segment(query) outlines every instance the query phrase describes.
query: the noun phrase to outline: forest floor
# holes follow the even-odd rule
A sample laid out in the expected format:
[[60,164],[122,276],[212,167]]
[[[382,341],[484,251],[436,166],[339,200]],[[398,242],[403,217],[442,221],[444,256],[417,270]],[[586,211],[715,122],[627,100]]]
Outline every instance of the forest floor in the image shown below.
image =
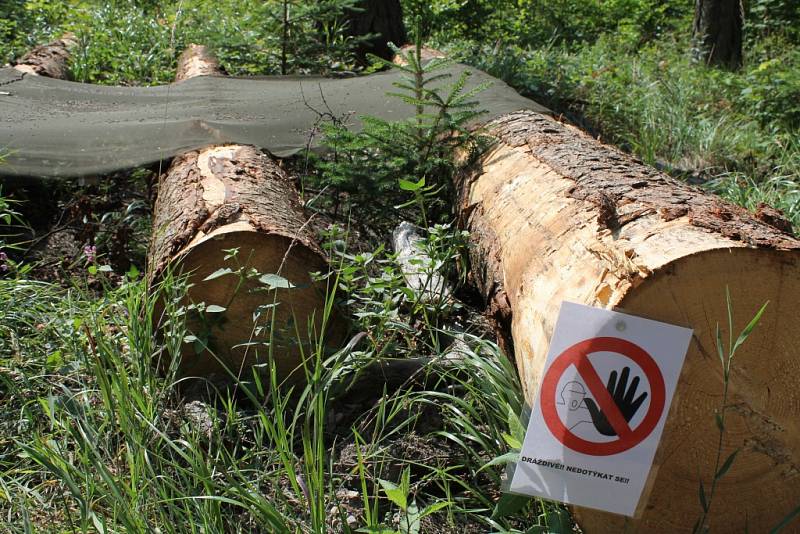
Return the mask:
[[[186,282],[171,278],[151,292],[145,277],[155,170],[143,169],[94,182],[29,185],[0,191],[2,272],[0,276],[0,528],[9,532],[97,531],[102,532],[577,532],[565,508],[543,501],[502,494],[505,467],[522,441],[524,399],[514,365],[497,345],[465,277],[465,238],[445,216],[427,229],[422,248],[435,260],[430,272],[445,275],[456,289],[453,301],[432,303],[410,294],[389,244],[391,227],[403,216],[418,217],[414,209],[386,208],[387,220],[365,220],[385,191],[359,195],[357,181],[319,168],[296,173],[307,206],[330,223],[319,239],[333,259],[334,297],[355,319],[348,342],[333,353],[316,345],[306,387],[285,392],[267,372],[225,383],[184,383],[153,369],[152,360],[176,361],[188,332],[179,305],[164,317],[156,317],[157,301],[179,302]],[[588,129],[674,175],[700,184],[754,210],[762,201],[782,208],[797,229],[800,225],[800,149],[796,137],[792,79],[773,91],[773,80],[800,65],[796,48],[772,54],[777,41],[761,42],[744,73],[720,73],[692,64],[681,51],[687,39],[667,39],[638,51],[628,40],[603,38],[579,47],[486,44],[441,34],[437,43],[454,56],[498,77]],[[149,9],[126,4],[93,9],[33,1],[2,20],[0,53],[6,60],[66,29],[80,29],[81,44],[69,69],[74,79],[95,84],[169,83],[180,48],[192,40],[213,46],[230,74],[274,74],[279,66],[269,2],[250,2],[240,11],[229,2],[189,2],[179,14],[168,1]],[[425,358],[417,373],[380,387],[365,381],[372,360]],[[308,47],[298,41],[289,58],[294,73],[353,69],[337,52],[304,59]],[[773,109],[759,107],[766,93],[778,96]]]

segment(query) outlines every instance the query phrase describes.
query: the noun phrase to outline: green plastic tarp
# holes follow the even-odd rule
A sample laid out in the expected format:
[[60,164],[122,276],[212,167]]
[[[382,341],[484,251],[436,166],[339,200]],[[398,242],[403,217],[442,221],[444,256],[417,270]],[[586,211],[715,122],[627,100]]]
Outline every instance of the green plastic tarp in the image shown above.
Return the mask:
[[[399,90],[392,84],[401,80],[402,72],[391,71],[351,78],[289,77],[238,78],[234,77],[199,77],[166,86],[146,87],[114,87],[85,84],[22,74],[12,68],[1,68],[0,73],[0,151],[6,155],[0,167],[0,176],[23,178],[33,177],[50,178],[106,175],[118,171],[154,164],[189,150],[213,144],[232,143],[254,145],[278,157],[288,157],[306,148],[319,149],[321,134],[313,132],[322,114],[348,118],[354,128],[360,128],[359,116],[371,115],[389,120],[413,117],[414,107],[386,93]],[[492,86],[476,96],[485,120],[522,109],[548,111],[536,103],[523,97],[504,83],[480,71],[461,65],[453,65],[446,70],[453,76],[441,84],[453,83],[464,69],[471,71],[467,88],[492,80]]]

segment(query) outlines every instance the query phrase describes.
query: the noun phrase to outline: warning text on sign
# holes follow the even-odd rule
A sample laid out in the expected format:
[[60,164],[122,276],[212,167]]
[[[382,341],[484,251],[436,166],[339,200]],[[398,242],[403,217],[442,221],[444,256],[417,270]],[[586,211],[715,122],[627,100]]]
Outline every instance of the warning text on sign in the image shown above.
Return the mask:
[[626,484],[630,482],[630,478],[610,473],[604,473],[576,466],[568,465],[555,461],[536,458],[532,458],[525,456],[521,456],[520,461],[540,466],[547,467],[551,469],[559,469],[570,473],[574,473],[580,475],[595,477],[601,479]]

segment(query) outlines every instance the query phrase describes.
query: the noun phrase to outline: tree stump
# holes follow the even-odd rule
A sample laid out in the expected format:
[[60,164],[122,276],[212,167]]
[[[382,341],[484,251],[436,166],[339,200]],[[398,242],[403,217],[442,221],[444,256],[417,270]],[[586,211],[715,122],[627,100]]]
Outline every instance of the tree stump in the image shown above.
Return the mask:
[[471,232],[474,282],[484,296],[499,332],[511,332],[514,356],[529,403],[538,391],[549,342],[562,300],[622,311],[695,329],[651,475],[651,490],[635,520],[578,507],[574,513],[585,532],[689,532],[702,511],[697,492],[701,478],[707,491],[712,480],[718,437],[714,411],[719,410],[723,391],[722,370],[715,344],[715,328],[719,322],[727,342],[726,286],[731,291],[736,335],[766,301],[771,302],[756,329],[737,353],[732,366],[722,459],[738,448],[739,452],[729,472],[720,479],[710,514],[710,527],[713,532],[743,532],[746,524],[760,531],[775,526],[800,503],[800,392],[798,388],[800,322],[796,308],[800,298],[800,243],[781,214],[763,205],[756,215],[658,172],[627,155],[549,117],[531,112],[518,112],[490,122],[487,130],[499,140],[477,166],[460,176],[460,212],[463,226]]
[[[248,379],[252,366],[274,359],[279,379],[295,382],[303,379],[302,360],[314,352],[313,344],[323,337],[326,284],[314,281],[311,273],[328,271],[325,255],[315,242],[297,192],[289,178],[276,162],[254,147],[228,144],[194,150],[174,159],[168,171],[161,177],[154,212],[154,228],[150,250],[151,280],[160,279],[168,265],[174,265],[179,272],[190,273],[185,305],[204,303],[204,309],[192,311],[187,318],[188,327],[196,339],[185,342],[179,371],[182,376],[238,375]],[[178,71],[178,81],[189,75],[220,74],[215,61],[205,48],[195,45],[182,55]],[[237,271],[247,272],[254,268],[260,275],[244,279],[225,270]]]

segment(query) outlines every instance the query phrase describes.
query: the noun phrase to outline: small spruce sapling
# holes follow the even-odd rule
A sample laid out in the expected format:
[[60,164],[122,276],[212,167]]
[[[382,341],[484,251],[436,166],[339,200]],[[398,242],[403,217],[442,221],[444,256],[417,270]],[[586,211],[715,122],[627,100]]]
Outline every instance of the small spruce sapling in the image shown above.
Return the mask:
[[470,129],[470,124],[483,113],[474,97],[490,85],[486,82],[467,89],[470,71],[463,71],[449,87],[442,84],[454,75],[446,70],[454,63],[446,58],[422,59],[422,43],[418,39],[415,47],[404,51],[390,44],[400,61],[394,63],[372,56],[379,65],[401,70],[407,76],[394,84],[398,91],[389,94],[415,107],[415,115],[406,121],[389,121],[369,116],[361,117],[363,128],[361,132],[355,133],[336,123],[324,125],[325,142],[332,155],[319,163],[324,177],[335,189],[347,193],[354,202],[385,216],[388,203],[395,209],[414,207],[422,224],[426,227],[447,217],[453,194],[453,177],[458,153],[476,154],[482,145],[480,133]]

